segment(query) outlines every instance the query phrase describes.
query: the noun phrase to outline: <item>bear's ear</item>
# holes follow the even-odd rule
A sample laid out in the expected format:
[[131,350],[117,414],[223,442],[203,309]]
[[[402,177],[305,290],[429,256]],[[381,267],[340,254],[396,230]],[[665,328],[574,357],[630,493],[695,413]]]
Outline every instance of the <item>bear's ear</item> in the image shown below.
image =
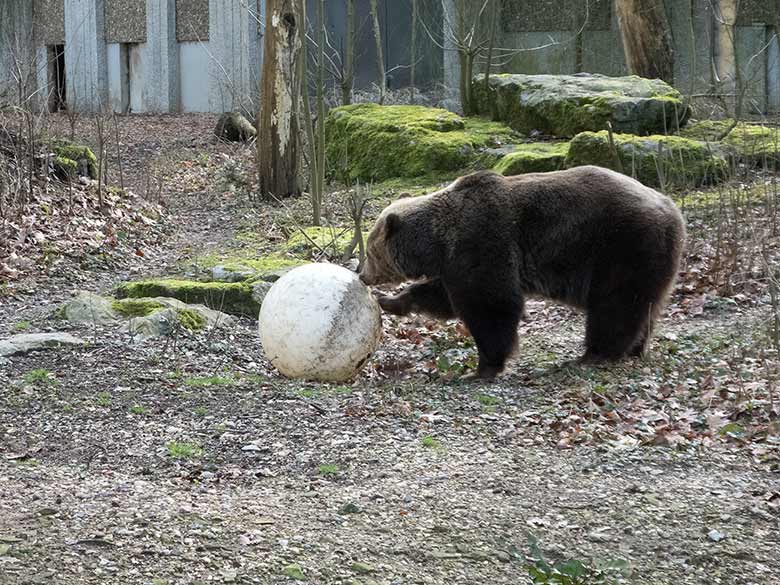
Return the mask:
[[398,232],[401,226],[401,219],[399,215],[395,213],[389,213],[385,219],[385,237],[388,238]]

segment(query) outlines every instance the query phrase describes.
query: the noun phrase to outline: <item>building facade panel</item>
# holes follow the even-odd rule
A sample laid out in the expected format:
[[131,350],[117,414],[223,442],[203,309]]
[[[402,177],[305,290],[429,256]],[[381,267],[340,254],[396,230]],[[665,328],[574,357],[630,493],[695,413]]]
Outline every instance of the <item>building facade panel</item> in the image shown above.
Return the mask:
[[33,22],[36,44],[49,46],[54,45],[62,45],[65,41],[65,0],[33,0]]
[[209,0],[176,0],[176,37],[179,42],[202,41],[207,41],[209,38]]
[[118,43],[141,43],[146,42],[147,38],[146,24],[147,20],[146,11],[146,0],[105,0],[105,11],[106,41]]

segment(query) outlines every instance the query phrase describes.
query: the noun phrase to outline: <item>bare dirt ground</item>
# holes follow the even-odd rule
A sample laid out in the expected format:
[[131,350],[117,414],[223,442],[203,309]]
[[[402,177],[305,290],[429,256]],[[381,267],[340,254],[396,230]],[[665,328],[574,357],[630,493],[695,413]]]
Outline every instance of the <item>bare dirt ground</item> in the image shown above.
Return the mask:
[[[438,325],[422,319],[386,319],[384,343],[363,375],[347,387],[283,381],[264,359],[252,320],[243,319],[234,328],[134,344],[112,328],[65,326],[90,342],[85,348],[37,352],[0,362],[0,584],[93,584],[265,583],[458,584],[530,584],[528,533],[535,535],[548,561],[579,559],[591,572],[579,580],[541,582],[593,583],[774,585],[780,583],[780,446],[776,353],[766,341],[768,314],[765,290],[721,296],[699,293],[701,258],[693,252],[648,358],[602,369],[566,365],[581,352],[582,318],[567,309],[535,300],[521,329],[521,349],[506,375],[494,384],[460,384],[455,377],[475,359],[468,339],[456,324]],[[48,316],[52,308],[81,288],[105,293],[122,280],[178,272],[194,254],[231,245],[233,234],[250,223],[271,235],[289,213],[303,215],[303,204],[290,210],[252,205],[220,183],[220,169],[242,155],[242,148],[216,144],[209,138],[213,117],[122,118],[127,186],[165,208],[165,217],[132,245],[96,259],[66,258],[5,284],[0,299],[0,336],[55,328]],[[599,565],[620,559],[623,571],[602,578]],[[145,180],[150,167],[163,183]],[[77,131],[89,137],[88,119]]]

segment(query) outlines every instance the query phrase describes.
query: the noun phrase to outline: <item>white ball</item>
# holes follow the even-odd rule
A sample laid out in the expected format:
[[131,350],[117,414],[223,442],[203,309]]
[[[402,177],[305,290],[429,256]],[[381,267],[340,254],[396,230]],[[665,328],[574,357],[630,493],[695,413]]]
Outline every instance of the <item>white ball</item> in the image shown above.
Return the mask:
[[375,350],[381,336],[381,312],[377,302],[355,273],[345,268],[331,264],[315,263],[298,267],[287,273],[274,283],[263,300],[259,317],[260,338],[265,354],[274,366],[286,377],[338,382],[352,378]]

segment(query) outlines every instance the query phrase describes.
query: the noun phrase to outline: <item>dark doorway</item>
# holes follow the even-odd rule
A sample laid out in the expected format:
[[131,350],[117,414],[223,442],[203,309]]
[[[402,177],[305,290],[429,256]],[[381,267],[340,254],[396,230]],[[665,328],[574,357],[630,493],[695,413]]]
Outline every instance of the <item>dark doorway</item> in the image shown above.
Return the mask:
[[48,76],[50,92],[49,99],[49,111],[56,112],[65,109],[66,105],[66,84],[65,61],[65,49],[64,45],[50,45],[48,48]]

